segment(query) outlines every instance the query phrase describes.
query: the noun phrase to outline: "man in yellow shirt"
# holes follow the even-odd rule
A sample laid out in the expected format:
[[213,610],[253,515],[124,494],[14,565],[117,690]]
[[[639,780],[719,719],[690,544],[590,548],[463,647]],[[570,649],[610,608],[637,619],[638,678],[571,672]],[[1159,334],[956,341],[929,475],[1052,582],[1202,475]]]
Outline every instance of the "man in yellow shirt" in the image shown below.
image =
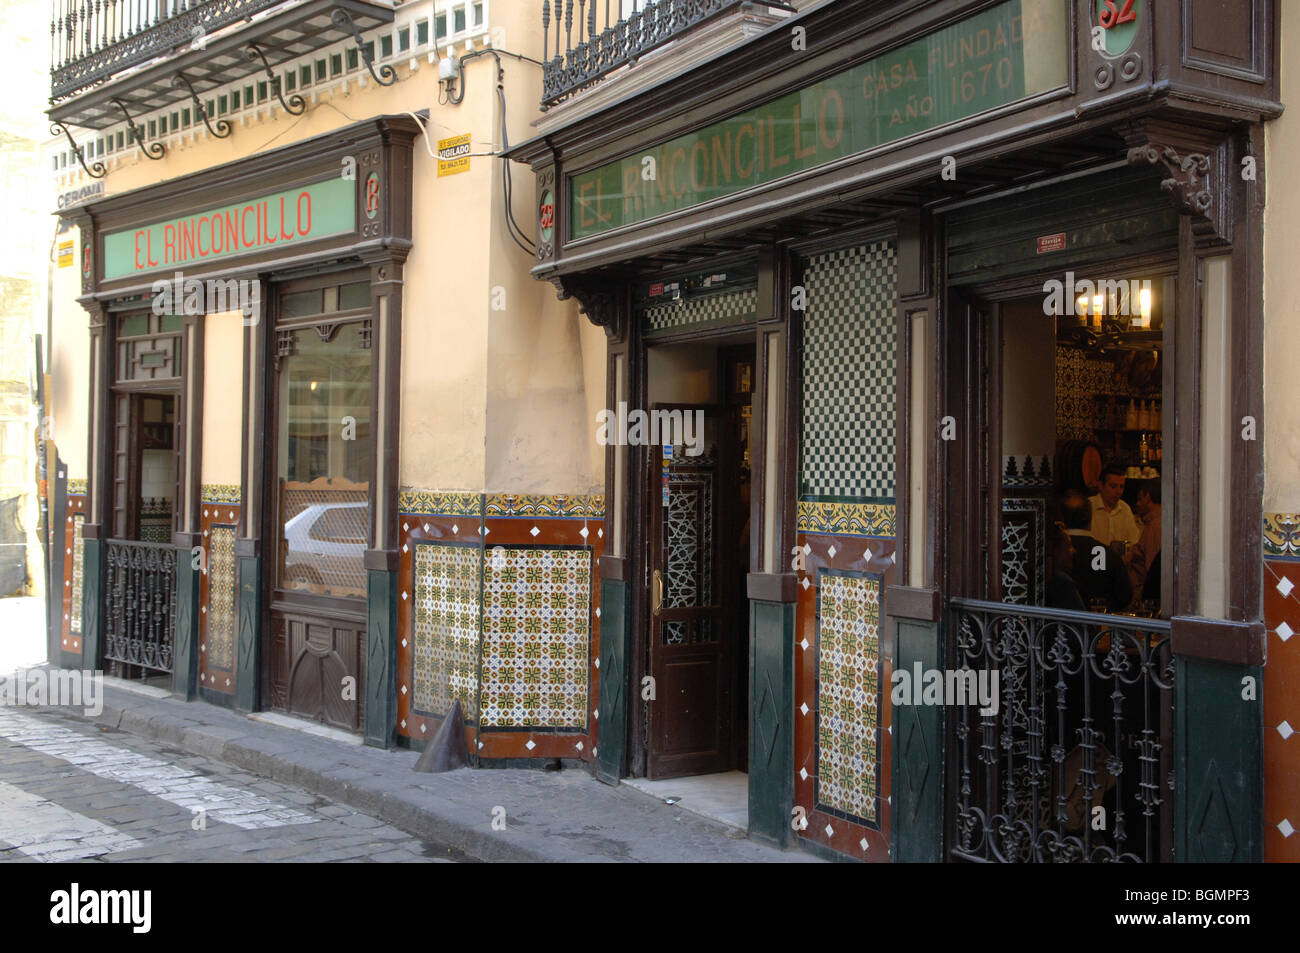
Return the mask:
[[1137,543],[1141,533],[1132,510],[1122,499],[1126,479],[1124,467],[1112,464],[1101,472],[1099,493],[1088,498],[1092,511],[1091,533],[1104,547],[1120,541],[1130,545]]

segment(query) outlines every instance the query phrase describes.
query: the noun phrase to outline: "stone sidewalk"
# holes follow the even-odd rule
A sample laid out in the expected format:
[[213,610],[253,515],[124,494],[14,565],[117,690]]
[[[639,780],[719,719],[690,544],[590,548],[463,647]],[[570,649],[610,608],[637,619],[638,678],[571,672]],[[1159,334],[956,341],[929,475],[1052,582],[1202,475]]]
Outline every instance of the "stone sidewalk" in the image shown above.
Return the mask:
[[[262,722],[203,702],[186,703],[171,697],[150,697],[105,681],[103,713],[84,718],[230,764],[249,772],[314,792],[429,840],[485,861],[559,862],[818,862],[799,848],[782,851],[746,839],[739,831],[697,816],[622,784],[616,787],[598,782],[581,767],[548,773],[539,769],[467,768],[443,774],[416,773],[412,768],[419,755],[409,750],[389,751],[349,744]],[[494,829],[493,818],[504,811],[505,830]],[[57,709],[81,719],[80,709]]]

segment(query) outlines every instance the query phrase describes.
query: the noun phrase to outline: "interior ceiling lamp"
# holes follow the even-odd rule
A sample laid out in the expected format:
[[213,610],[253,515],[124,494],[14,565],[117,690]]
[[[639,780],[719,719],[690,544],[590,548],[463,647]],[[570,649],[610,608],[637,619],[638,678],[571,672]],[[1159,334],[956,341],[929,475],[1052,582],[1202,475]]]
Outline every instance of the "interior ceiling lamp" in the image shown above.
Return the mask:
[[1148,340],[1135,340],[1125,332],[1150,332],[1153,299],[1149,282],[1135,282],[1116,283],[1119,290],[1108,286],[1104,294],[1082,295],[1075,300],[1074,322],[1061,329],[1062,338],[1089,352],[1102,353],[1115,348],[1140,346],[1144,349],[1151,347]]

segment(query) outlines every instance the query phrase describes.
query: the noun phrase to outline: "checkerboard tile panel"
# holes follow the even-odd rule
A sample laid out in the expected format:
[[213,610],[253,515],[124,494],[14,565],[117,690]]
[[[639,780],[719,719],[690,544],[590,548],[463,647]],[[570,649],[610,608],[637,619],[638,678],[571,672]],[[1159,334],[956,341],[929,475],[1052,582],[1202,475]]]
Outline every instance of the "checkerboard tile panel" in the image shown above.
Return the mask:
[[802,346],[803,353],[801,476],[801,495],[893,499],[895,492],[896,341],[896,251],[893,242],[884,241],[833,252],[810,259],[804,278],[807,297]]
[[643,328],[645,333],[684,329],[696,325],[720,323],[739,323],[756,314],[757,302],[757,289],[750,289],[699,298],[684,298],[656,307],[646,309],[643,318]]

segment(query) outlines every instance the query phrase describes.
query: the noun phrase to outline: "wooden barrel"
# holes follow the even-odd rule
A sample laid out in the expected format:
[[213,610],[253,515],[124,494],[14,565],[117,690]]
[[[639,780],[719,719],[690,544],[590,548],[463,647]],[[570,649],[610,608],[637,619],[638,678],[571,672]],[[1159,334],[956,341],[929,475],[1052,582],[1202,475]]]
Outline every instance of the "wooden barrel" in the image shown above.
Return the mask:
[[1073,488],[1095,490],[1099,483],[1102,466],[1102,455],[1099,447],[1094,441],[1077,439],[1064,442],[1057,452],[1056,469],[1059,489],[1064,490]]

